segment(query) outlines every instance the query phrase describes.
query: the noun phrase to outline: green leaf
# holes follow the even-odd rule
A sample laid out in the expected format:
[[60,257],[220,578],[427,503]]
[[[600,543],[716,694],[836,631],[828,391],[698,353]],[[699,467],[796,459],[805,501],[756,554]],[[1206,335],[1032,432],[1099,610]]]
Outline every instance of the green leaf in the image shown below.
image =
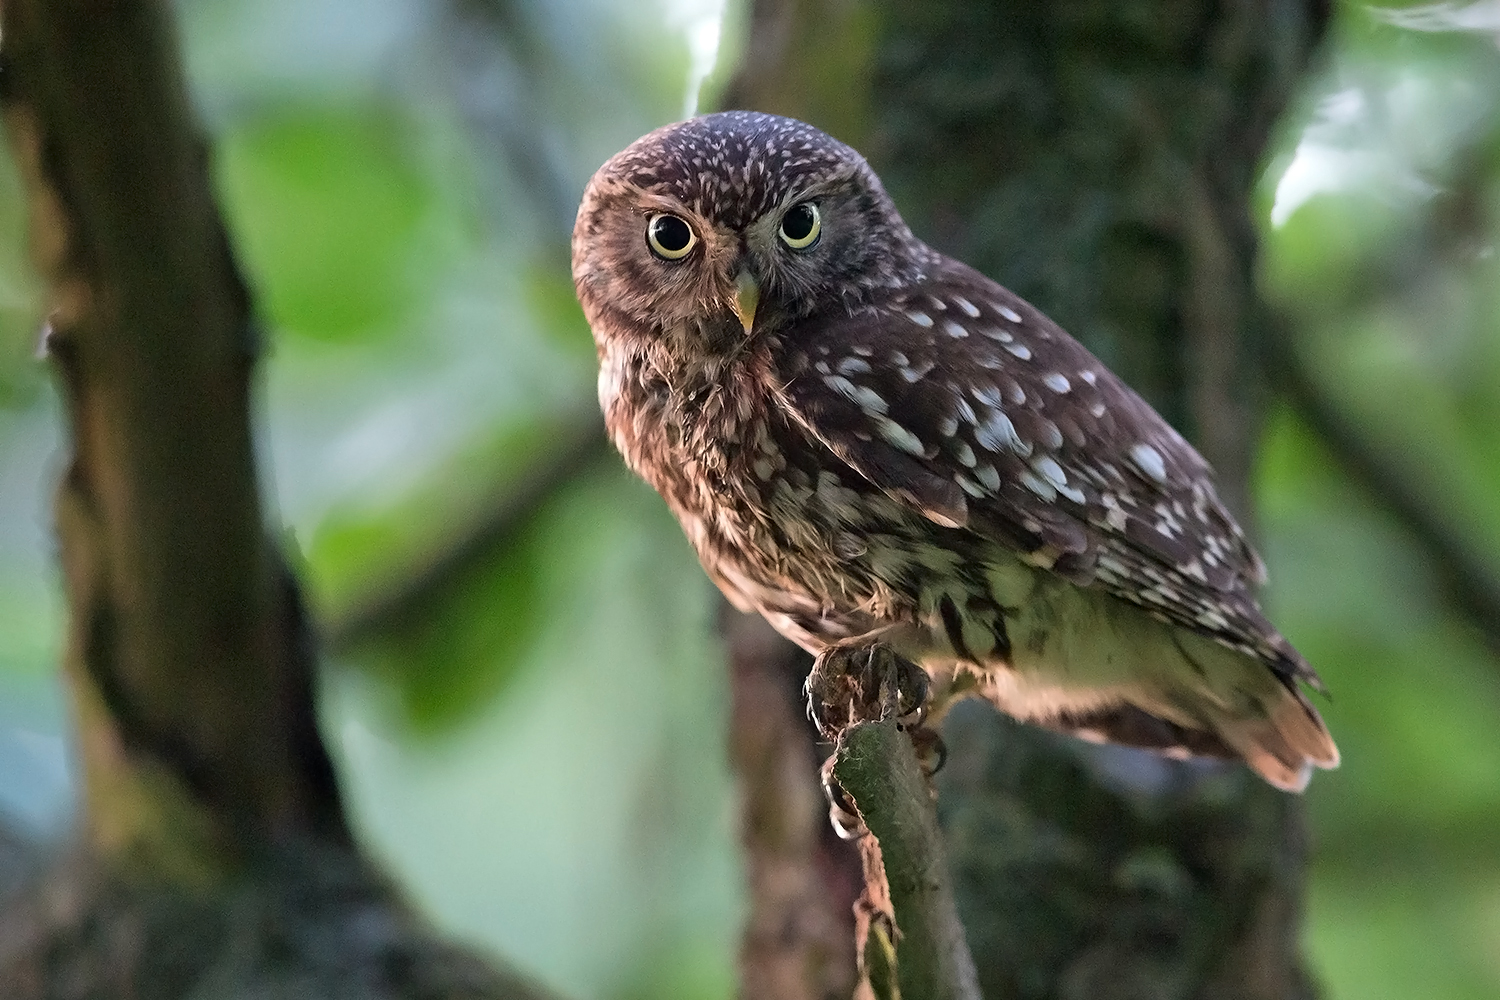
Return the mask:
[[433,179],[424,174],[413,155],[415,132],[397,110],[376,105],[342,107],[310,105],[275,109],[235,123],[218,139],[217,165],[227,213],[243,259],[259,294],[260,307],[276,326],[306,336],[338,339],[390,327],[422,303],[422,275],[438,262],[422,260],[434,247],[423,226],[434,205]]

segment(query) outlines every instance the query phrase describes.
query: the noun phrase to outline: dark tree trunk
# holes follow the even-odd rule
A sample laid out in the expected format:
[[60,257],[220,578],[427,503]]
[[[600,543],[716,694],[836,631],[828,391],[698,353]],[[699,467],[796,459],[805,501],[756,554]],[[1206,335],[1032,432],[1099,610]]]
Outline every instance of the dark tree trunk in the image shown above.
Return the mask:
[[66,672],[81,740],[86,804],[79,843],[12,897],[0,914],[0,990],[6,998],[407,997],[535,998],[543,994],[433,936],[352,843],[317,726],[313,698],[314,646],[295,585],[264,523],[256,482],[249,411],[256,343],[252,309],[211,194],[204,149],[193,126],[165,0],[4,0],[1,88],[7,134],[27,183],[36,261],[50,288],[48,347],[67,403],[74,453],[58,491],[57,523],[70,615]]
[[[1249,475],[1261,423],[1267,310],[1254,291],[1255,237],[1247,206],[1272,127],[1312,57],[1329,18],[1326,4],[1312,0],[1241,2],[984,2],[980,0],[758,0],[752,11],[746,56],[722,103],[803,117],[864,151],[918,235],[1007,284],[1058,320],[1150,399],[1215,465],[1226,501],[1248,521]],[[946,725],[951,762],[939,777],[940,803],[959,903],[987,998],[1228,998],[1289,1000],[1315,995],[1297,949],[1306,851],[1301,803],[1262,784],[1242,768],[1170,762],[1133,751],[1095,748],[1010,722],[980,705],[966,705]]]

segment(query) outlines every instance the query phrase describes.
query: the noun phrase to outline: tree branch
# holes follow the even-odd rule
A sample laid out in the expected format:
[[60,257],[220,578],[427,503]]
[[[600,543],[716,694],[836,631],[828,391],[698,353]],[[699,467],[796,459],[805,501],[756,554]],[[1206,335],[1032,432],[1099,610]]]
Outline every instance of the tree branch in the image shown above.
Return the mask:
[[434,554],[427,563],[409,568],[389,590],[376,594],[326,626],[324,632],[331,647],[345,650],[424,606],[427,597],[513,536],[563,487],[585,469],[613,454],[603,430],[602,421],[596,412],[561,434],[545,461],[536,462],[519,481],[493,499],[483,517],[455,534],[445,548]]
[[877,969],[888,956],[889,942],[894,942],[899,992],[888,995],[926,1000],[981,1000],[976,970],[957,911],[938,826],[933,792],[921,770],[910,738],[892,718],[879,722],[858,723],[842,731],[835,754],[834,777],[856,804],[866,828],[860,846],[866,869],[866,895],[861,901],[866,909],[865,967],[878,996],[882,997]]

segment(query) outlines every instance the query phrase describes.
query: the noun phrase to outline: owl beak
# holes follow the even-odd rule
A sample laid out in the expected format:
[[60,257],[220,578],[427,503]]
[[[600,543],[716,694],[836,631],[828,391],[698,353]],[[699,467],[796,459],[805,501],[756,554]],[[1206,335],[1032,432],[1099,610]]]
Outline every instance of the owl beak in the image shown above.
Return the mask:
[[759,284],[747,269],[741,269],[736,277],[736,286],[734,310],[740,320],[747,335],[751,332],[759,299]]

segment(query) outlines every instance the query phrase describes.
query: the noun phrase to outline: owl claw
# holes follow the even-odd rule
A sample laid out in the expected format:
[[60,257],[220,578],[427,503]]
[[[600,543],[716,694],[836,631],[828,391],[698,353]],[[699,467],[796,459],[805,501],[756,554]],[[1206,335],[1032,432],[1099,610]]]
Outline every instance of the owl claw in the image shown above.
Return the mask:
[[[947,750],[938,732],[924,726],[931,689],[926,671],[882,642],[866,646],[834,647],[819,654],[805,684],[809,715],[825,739],[835,743],[844,729],[857,723],[895,718],[899,727],[908,733],[924,776],[930,779],[946,762]],[[857,840],[867,832],[856,806],[832,773],[836,756],[830,756],[821,769],[821,784],[828,804],[830,825],[841,839]]]
[[829,809],[829,818],[830,824],[839,838],[850,841],[858,839],[866,833],[866,828],[853,801],[838,782],[833,773],[836,758],[831,755],[821,768],[821,784]]
[[864,646],[832,647],[818,656],[806,683],[809,715],[825,739],[833,741],[843,729],[856,723],[896,717],[904,729],[915,730],[921,726],[930,692],[928,676],[922,668],[882,642]]
[[948,756],[946,744],[937,730],[924,727],[918,727],[908,730],[919,764],[925,776],[930,779],[938,773],[946,763]]

